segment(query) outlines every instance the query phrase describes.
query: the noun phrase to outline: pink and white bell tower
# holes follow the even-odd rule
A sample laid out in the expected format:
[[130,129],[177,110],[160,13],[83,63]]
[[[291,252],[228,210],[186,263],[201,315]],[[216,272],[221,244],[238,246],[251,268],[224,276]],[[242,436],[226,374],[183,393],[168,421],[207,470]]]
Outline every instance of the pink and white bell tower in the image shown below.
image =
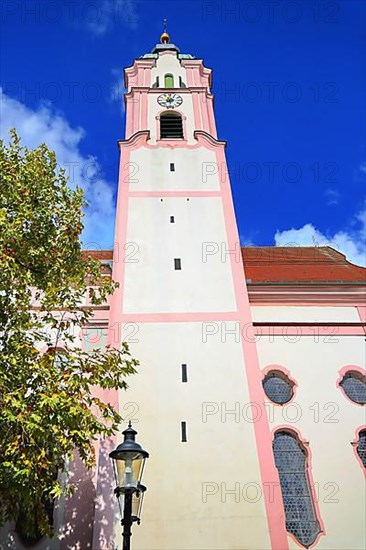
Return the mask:
[[[140,360],[139,374],[131,377],[129,391],[120,393],[117,400],[121,415],[132,420],[140,441],[150,454],[144,477],[147,487],[141,525],[133,529],[133,547],[137,550],[214,549],[288,549],[282,498],[272,452],[272,442],[264,408],[260,373],[225,156],[225,142],[217,139],[211,88],[211,70],[205,67],[202,60],[181,52],[163,32],[161,43],[126,69],[126,139],[119,142],[121,154],[114,257],[113,278],[121,284],[111,301],[109,332],[112,346],[118,345],[118,340],[127,339],[134,357]],[[110,513],[111,482],[107,476],[98,482],[98,489],[109,502],[98,510],[95,517],[93,549],[121,547],[121,535],[118,512]]]

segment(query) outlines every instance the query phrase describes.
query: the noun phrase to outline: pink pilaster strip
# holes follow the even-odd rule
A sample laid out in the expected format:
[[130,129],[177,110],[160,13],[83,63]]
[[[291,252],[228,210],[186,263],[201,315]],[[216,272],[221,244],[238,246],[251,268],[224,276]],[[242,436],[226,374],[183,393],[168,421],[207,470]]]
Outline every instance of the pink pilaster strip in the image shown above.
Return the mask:
[[[250,399],[252,403],[260,406],[263,413],[258,421],[254,423],[254,428],[260,469],[263,487],[273,484],[279,485],[279,478],[278,471],[275,465],[272,447],[272,439],[264,401],[259,364],[255,339],[242,337],[242,350],[248,383]],[[237,305],[243,327],[241,333],[245,335],[245,328],[252,324],[251,314],[248,295],[244,281],[246,280],[242,261],[237,261],[236,249],[240,242],[235,219],[235,215],[228,174],[222,180],[223,202],[229,249],[236,252],[230,255]],[[282,497],[277,491],[274,495],[265,490],[264,495],[269,534],[273,550],[288,550],[288,542],[285,524],[285,515]],[[223,148],[217,150],[217,161],[219,166],[227,166]],[[257,416],[257,411],[253,409],[253,417]]]

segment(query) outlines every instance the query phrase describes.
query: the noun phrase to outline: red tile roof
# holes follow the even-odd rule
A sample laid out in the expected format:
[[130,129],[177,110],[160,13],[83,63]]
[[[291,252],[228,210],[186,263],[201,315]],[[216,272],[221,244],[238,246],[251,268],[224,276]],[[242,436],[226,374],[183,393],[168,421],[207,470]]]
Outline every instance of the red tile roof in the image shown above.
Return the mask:
[[100,260],[108,260],[112,261],[113,259],[113,250],[82,250],[82,255],[84,258],[89,257]]
[[[366,268],[357,266],[349,262],[343,254],[328,246],[322,247],[242,247],[242,255],[247,283],[280,283],[284,284],[309,283],[353,283],[366,284]],[[89,256],[104,261],[113,259],[113,250],[95,250],[93,251],[83,251],[83,255]]]
[[242,247],[242,254],[246,277],[248,283],[286,283],[290,284],[299,283],[355,283],[366,284],[366,268],[360,267],[348,262],[344,255],[330,247]]

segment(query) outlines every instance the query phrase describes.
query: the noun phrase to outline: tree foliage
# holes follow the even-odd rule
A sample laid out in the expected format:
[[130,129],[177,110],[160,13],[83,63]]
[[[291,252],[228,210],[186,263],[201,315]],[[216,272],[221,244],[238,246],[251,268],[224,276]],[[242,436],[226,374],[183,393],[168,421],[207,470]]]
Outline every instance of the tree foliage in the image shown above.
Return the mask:
[[[131,357],[126,344],[119,350],[108,347],[87,352],[82,346],[80,332],[93,314],[90,308],[81,307],[88,292],[90,303],[96,306],[105,302],[116,286],[109,278],[101,275],[100,263],[81,253],[80,235],[83,228],[83,209],[86,205],[81,189],[70,190],[65,173],[57,165],[55,154],[43,144],[32,151],[23,146],[16,132],[12,129],[9,144],[0,141],[0,444],[2,454],[0,465],[0,523],[14,519],[24,535],[31,538],[41,534],[51,535],[50,502],[74,488],[60,481],[76,450],[88,469],[94,465],[94,440],[113,434],[121,420],[113,405],[98,399],[93,391],[96,386],[107,389],[126,388],[125,377],[136,372],[137,361]],[[63,354],[57,352],[62,342]]]

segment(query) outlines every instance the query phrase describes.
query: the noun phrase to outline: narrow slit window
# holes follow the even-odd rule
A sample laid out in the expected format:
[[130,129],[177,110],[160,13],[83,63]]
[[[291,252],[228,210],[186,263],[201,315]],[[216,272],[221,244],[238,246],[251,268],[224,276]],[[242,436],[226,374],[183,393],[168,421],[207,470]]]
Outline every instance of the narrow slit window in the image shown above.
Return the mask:
[[187,369],[187,365],[185,364],[183,364],[181,365],[182,369],[182,382],[184,383],[188,382]]
[[175,219],[174,216],[170,216],[170,223],[175,223]]
[[175,164],[174,163],[170,163],[170,171],[174,172],[175,170]]
[[183,269],[181,267],[181,259],[179,258],[175,258],[174,261],[174,268],[175,270],[179,270]]
[[181,441],[183,442],[187,442],[187,430],[186,423],[187,422],[183,421],[181,423]]

